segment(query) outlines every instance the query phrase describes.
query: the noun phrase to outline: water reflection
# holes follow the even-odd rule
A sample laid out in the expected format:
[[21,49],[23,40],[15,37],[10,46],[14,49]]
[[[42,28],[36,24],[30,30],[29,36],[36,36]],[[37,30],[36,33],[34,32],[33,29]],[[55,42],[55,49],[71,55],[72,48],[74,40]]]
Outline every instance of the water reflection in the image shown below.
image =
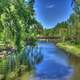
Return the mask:
[[56,61],[49,60],[47,60],[45,61],[41,64],[37,66],[36,75],[34,75],[38,78],[41,78],[41,80],[44,79],[48,80],[47,79],[51,80],[56,79],[63,80],[65,77],[65,79],[66,80],[66,78],[70,78],[68,77],[70,76],[72,71],[71,67],[64,66],[60,64],[55,62]]
[[41,62],[43,58],[43,56],[39,47],[38,49],[38,46],[33,46],[35,47],[31,46],[26,46],[25,52],[26,54],[26,56],[31,67],[35,67],[35,65]]
[[[40,53],[38,53],[39,56],[41,52],[41,55],[43,55],[43,59],[42,59],[41,63],[38,64],[35,64],[35,72],[34,75],[30,77],[30,80],[69,80],[70,77],[71,77],[72,74],[73,74],[73,70],[72,67],[69,65],[69,59],[68,59],[68,56],[64,52],[57,48],[53,43],[50,43],[50,42],[39,42],[37,44],[38,45],[38,48],[35,48],[33,49],[33,54],[29,54],[29,56],[34,56],[37,55],[37,52],[40,52]],[[32,62],[34,62],[36,58],[34,58],[34,60],[32,59],[32,57],[29,58],[32,60]],[[35,50],[37,50],[37,52]],[[29,49],[27,48],[27,49]]]
[[69,55],[70,61],[70,65],[72,65],[74,70],[74,73],[70,80],[80,80],[80,57],[78,57],[73,55]]

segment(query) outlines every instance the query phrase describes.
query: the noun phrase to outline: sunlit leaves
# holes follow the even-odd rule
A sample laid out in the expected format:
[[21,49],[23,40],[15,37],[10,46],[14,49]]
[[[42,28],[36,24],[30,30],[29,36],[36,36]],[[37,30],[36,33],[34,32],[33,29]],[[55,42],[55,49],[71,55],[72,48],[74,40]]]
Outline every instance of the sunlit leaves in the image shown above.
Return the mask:
[[13,5],[10,6],[10,11],[12,12],[16,11],[15,6]]
[[[1,1],[0,8],[1,12],[0,13],[0,27],[1,25],[0,30],[3,32],[0,32],[0,37],[1,35],[5,36],[3,38],[4,42],[6,39],[6,41],[10,41],[11,43],[15,43],[13,44],[17,47],[14,47],[18,49],[16,50],[20,52],[21,48],[24,47],[24,43],[26,39],[26,38],[30,38],[30,37],[34,39],[34,36],[35,38],[39,30],[41,30],[40,26],[41,27],[42,27],[34,18],[34,17],[33,13],[34,15],[33,5],[34,1],[32,0],[32,1],[30,0],[27,4],[23,3],[26,1],[22,0],[1,0],[0,3]],[[33,43],[35,42],[33,41],[32,41]],[[14,46],[12,44],[10,45]]]

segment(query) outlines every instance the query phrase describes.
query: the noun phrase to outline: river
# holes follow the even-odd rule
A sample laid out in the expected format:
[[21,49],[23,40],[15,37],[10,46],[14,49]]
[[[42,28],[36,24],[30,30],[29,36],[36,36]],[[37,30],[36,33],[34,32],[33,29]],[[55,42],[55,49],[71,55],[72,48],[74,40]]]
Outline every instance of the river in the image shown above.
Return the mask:
[[69,58],[65,52],[56,47],[54,43],[50,42],[43,41],[39,41],[37,44],[38,48],[38,50],[39,48],[43,56],[43,58],[41,62],[37,64],[35,64],[35,68],[34,73],[30,78],[30,80],[70,80],[71,77],[74,72],[74,70],[70,64]]

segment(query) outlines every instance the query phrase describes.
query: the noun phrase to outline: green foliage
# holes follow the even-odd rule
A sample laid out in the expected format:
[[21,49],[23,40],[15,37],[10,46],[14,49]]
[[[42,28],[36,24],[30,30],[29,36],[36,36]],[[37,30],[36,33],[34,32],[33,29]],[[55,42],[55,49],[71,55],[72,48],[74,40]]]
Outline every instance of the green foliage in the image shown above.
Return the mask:
[[[7,53],[5,54],[9,56],[5,56],[8,58],[6,58],[1,60],[0,63],[0,74],[7,75],[9,72],[10,74],[8,76],[8,80],[14,80],[16,76],[15,68],[19,68],[20,65],[28,67],[27,66],[29,65],[27,60],[25,56],[23,51],[26,44],[27,42],[27,46],[29,44],[31,46],[35,46],[35,42],[37,41],[36,38],[37,34],[40,34],[42,30],[42,25],[38,22],[35,20],[34,16],[34,12],[33,8],[34,0],[30,0],[27,2],[24,1],[26,0],[0,0],[0,50],[2,50],[8,48],[5,46],[8,46],[9,49],[10,48],[14,48],[16,51],[13,53],[12,53],[9,55]],[[4,45],[3,47],[1,46]],[[11,45],[9,46],[7,45]],[[22,68],[21,66],[20,68]],[[29,42],[30,41],[32,42]]]
[[53,37],[57,36],[61,39],[59,40],[64,42],[65,41],[70,41],[72,43],[76,44],[80,44],[80,1],[79,3],[80,0],[75,0],[75,4],[73,6],[73,10],[74,10],[70,17],[67,21],[59,23],[55,26],[56,27],[51,29],[45,30],[46,37],[47,36],[55,36]]
[[32,8],[34,1],[32,0],[30,0],[26,5],[24,0],[13,0],[15,1],[11,0],[1,0],[0,7],[1,12],[0,15],[0,39],[5,42],[7,42],[7,41],[11,43],[13,43],[13,44],[19,53],[20,51],[24,46],[24,42],[27,37],[28,34],[29,38],[31,35],[31,38],[33,34],[33,37],[36,36],[38,31],[36,30],[42,26],[40,25],[39,24],[34,18],[34,14],[33,16],[34,11],[33,10],[33,6]]

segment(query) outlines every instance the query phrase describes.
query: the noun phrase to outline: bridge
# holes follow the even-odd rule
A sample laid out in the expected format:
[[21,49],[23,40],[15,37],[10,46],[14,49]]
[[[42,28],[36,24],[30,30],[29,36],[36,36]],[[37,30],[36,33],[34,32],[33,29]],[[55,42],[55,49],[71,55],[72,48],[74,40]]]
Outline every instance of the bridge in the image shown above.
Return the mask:
[[60,39],[60,37],[56,37],[50,36],[38,36],[35,38],[40,39]]
[[47,36],[37,36],[36,38],[41,41],[46,41],[44,40],[48,41],[52,41],[55,42],[55,43],[60,41],[62,39],[59,37]]

